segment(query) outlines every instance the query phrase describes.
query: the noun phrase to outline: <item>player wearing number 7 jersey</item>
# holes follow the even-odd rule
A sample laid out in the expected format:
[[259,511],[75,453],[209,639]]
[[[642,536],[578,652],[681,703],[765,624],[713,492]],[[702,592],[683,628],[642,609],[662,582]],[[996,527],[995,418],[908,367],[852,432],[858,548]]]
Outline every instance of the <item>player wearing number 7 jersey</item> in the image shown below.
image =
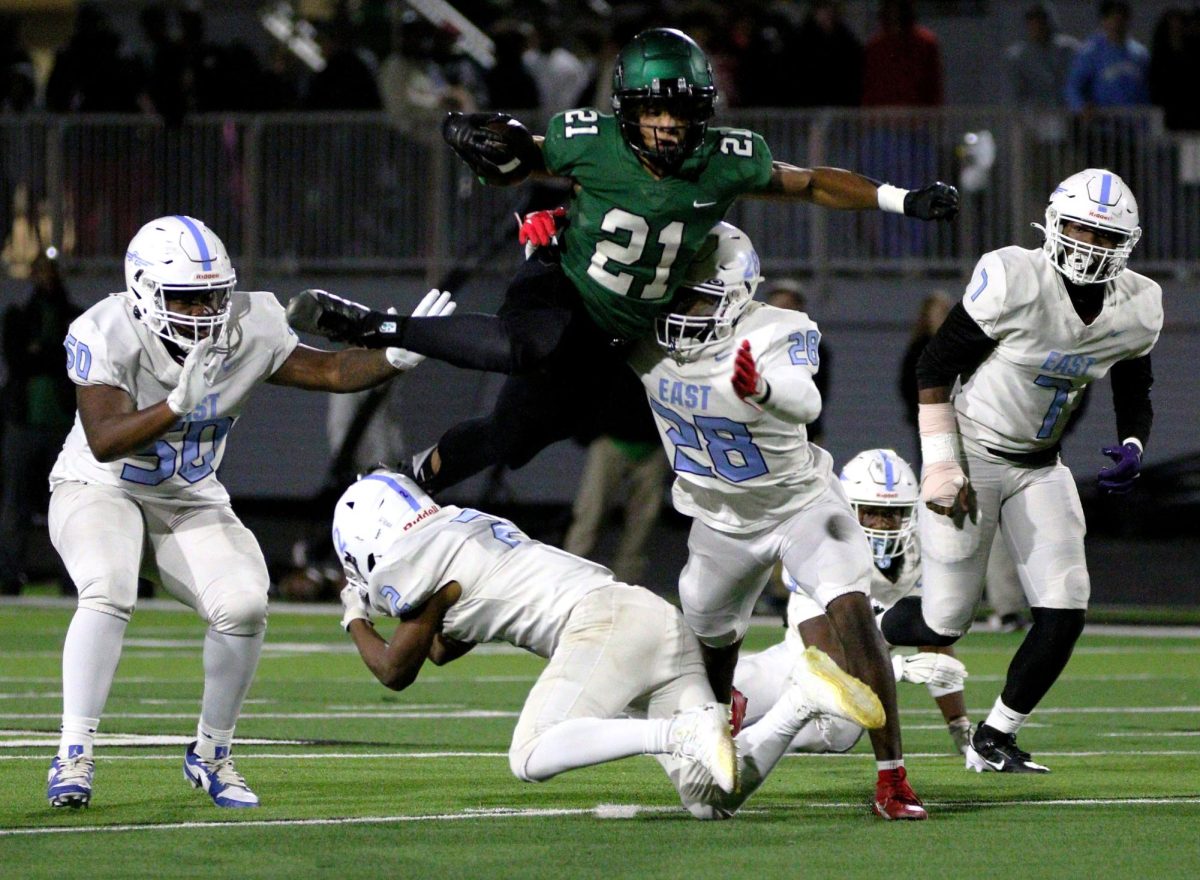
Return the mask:
[[960,304],[956,305],[925,351],[917,367],[923,459],[922,498],[933,513],[919,518],[925,570],[923,599],[903,599],[883,617],[883,632],[894,645],[949,645],[968,631],[982,594],[990,549],[997,529],[1012,552],[1034,621],[1009,667],[1004,689],[984,723],[976,728],[966,766],[977,771],[1047,772],[1016,744],[1016,734],[1065,667],[1083,627],[1091,589],[1084,553],[1085,523],[1075,481],[1059,455],[1062,433],[1086,385],[1110,372],[1119,444],[1101,450],[1116,462],[1099,473],[1099,485],[1109,493],[1131,490],[1152,425],[1150,353],[1163,326],[1161,288],[1125,265],[1141,234],[1137,203],[1122,178],[1105,169],[1086,169],[1064,180],[1049,197],[1042,249],[1008,247],[985,254],[977,265]]
[[[184,216],[169,216],[148,222],[131,241],[125,259],[127,290],[101,300],[72,323],[66,341],[68,375],[77,386],[77,416],[50,477],[49,532],[80,595],[64,644],[62,739],[50,769],[47,794],[51,806],[84,806],[92,799],[93,741],[119,660],[125,629],[135,606],[139,573],[158,581],[169,593],[196,610],[209,625],[203,648],[204,689],[196,742],[186,750],[183,773],[222,807],[256,807],[259,799],[233,767],[229,751],[241,704],[254,675],[266,628],[268,573],[256,540],[237,518],[217,474],[227,436],[255,387],[264,382],[322,391],[349,392],[381,384],[422,359],[402,350],[327,352],[299,345],[273,293],[234,291],[236,274],[222,241],[200,221]],[[417,310],[445,314],[454,309],[448,295],[433,290]]]
[[729,700],[737,655],[754,607],[776,563],[781,562],[799,589],[827,614],[851,673],[877,693],[886,713],[886,725],[870,733],[879,771],[873,809],[884,819],[925,819],[927,814],[906,780],[894,678],[887,648],[875,624],[867,590],[873,566],[869,543],[834,471],[829,453],[808,441],[805,426],[819,415],[822,401],[812,378],[819,368],[819,328],[806,314],[751,301],[759,281],[759,258],[744,232],[721,222],[708,234],[679,289],[670,312],[658,319],[656,336],[637,343],[629,362],[640,377],[676,476],[672,494],[677,511],[692,517],[688,560],[678,583],[684,617],[699,639],[709,677],[718,699]]
[[[488,183],[514,183],[531,174],[568,178],[573,185],[565,229],[558,235],[559,252],[540,248],[512,281],[498,315],[470,314],[434,321],[390,316],[306,291],[288,305],[293,328],[370,346],[396,344],[463,367],[510,373],[491,415],[454,427],[414,463],[417,476],[427,488],[442,489],[494,463],[519,468],[554,440],[597,432],[636,437],[646,419],[639,392],[622,367],[627,343],[651,331],[709,230],[741,195],[808,201],[824,208],[891,211],[926,220],[950,219],[958,209],[955,188],[939,183],[911,192],[835,168],[800,168],[774,160],[764,138],[750,131],[709,127],[717,95],[711,65],[698,45],[678,30],[652,29],[640,34],[621,50],[613,77],[613,116],[586,107],[553,117],[542,140],[534,139],[518,122],[498,114],[451,115],[443,129],[447,141],[480,177]],[[550,243],[523,226],[522,242]]]

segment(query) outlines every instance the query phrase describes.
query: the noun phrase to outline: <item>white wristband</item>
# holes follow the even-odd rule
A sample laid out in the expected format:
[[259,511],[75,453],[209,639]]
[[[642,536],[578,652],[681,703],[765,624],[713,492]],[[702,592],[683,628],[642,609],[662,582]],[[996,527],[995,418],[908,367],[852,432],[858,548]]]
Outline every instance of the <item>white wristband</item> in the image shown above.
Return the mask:
[[886,183],[879,186],[877,192],[878,205],[881,211],[904,215],[904,204],[905,198],[909,191]]

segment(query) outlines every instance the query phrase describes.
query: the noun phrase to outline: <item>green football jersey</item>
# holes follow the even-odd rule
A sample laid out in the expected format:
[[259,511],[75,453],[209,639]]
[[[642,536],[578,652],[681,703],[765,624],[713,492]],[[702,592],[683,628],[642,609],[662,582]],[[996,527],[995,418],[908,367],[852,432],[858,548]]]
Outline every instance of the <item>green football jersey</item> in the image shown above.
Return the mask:
[[760,135],[740,129],[709,128],[704,142],[675,174],[656,180],[624,142],[617,119],[592,109],[575,109],[555,116],[549,124],[542,149],[549,172],[572,179],[579,186],[568,207],[569,227],[560,237],[563,270],[577,288],[594,323],[617,338],[632,339],[645,335],[670,299],[706,235],[739,195],[761,189],[770,181],[772,154]]

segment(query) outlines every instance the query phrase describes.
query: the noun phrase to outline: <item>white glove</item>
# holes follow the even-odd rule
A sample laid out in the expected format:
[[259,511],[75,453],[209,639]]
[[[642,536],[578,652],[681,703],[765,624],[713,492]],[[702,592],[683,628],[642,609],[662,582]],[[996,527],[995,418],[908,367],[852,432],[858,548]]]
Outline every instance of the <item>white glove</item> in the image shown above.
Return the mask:
[[[458,305],[451,299],[450,291],[440,291],[435,288],[430,290],[423,298],[414,310],[411,317],[443,317],[452,315]],[[394,368],[400,371],[409,370],[417,366],[424,360],[425,356],[397,347],[392,347],[385,350],[385,357]],[[388,314],[396,314],[395,308],[388,308]]]
[[350,582],[341,590],[340,597],[344,611],[341,621],[342,628],[347,631],[352,621],[357,619],[365,621],[369,624],[373,625],[365,591],[358,583]]
[[170,393],[166,400],[168,407],[176,414],[182,416],[190,413],[197,408],[211,388],[211,378],[215,373],[214,365],[220,357],[209,352],[214,342],[211,336],[198,341],[185,358],[177,385]]
[[944,689],[950,692],[962,690],[965,679],[968,675],[966,668],[958,659],[948,654],[928,652],[922,652],[910,655],[894,655],[893,666],[897,682],[924,683],[933,688]]

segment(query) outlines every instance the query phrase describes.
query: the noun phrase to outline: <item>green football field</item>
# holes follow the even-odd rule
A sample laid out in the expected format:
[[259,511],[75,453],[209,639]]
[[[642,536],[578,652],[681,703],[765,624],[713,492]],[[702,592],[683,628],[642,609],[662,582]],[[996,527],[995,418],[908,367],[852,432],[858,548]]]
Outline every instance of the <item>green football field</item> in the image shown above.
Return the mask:
[[[521,784],[510,775],[506,754],[509,734],[541,660],[517,651],[482,649],[445,668],[434,668],[400,695],[379,686],[360,663],[332,613],[313,616],[275,607],[259,673],[239,727],[238,766],[263,800],[258,811],[220,811],[183,781],[180,756],[194,728],[201,689],[201,623],[189,613],[142,608],[132,623],[101,733],[92,806],[82,811],[53,810],[44,798],[46,770],[58,737],[60,648],[72,609],[3,604],[0,618],[0,878],[43,877],[598,877],[602,878],[913,877],[1196,877],[1200,866],[1200,638],[1146,631],[1086,633],[1069,668],[1022,736],[1022,744],[1055,771],[1048,776],[979,775],[965,771],[923,686],[900,686],[909,771],[932,816],[926,823],[884,823],[868,813],[875,771],[864,741],[849,755],[787,757],[742,814],[727,823],[701,823],[683,811],[655,761],[641,757],[568,774],[541,785]],[[966,695],[975,721],[990,707],[1020,636],[973,633],[960,644],[970,674]],[[753,631],[748,647],[763,648],[782,634],[776,627]]]

